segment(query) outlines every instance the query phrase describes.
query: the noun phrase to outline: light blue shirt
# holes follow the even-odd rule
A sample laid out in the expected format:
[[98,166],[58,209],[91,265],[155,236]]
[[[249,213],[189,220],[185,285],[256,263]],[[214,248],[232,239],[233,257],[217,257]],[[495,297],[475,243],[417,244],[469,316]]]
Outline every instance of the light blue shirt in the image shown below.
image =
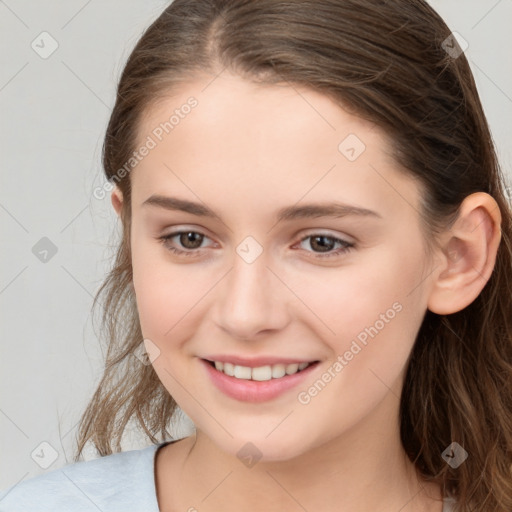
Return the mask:
[[21,482],[0,493],[0,512],[159,512],[155,483],[154,462],[157,448],[170,442],[166,442],[140,449],[117,453],[91,460],[77,462]]
[[[158,448],[171,442],[168,441],[141,449],[112,454],[92,460],[77,462],[21,482],[0,493],[0,512],[159,512],[156,490],[154,466],[155,455]],[[451,500],[445,499],[443,512],[452,512]]]

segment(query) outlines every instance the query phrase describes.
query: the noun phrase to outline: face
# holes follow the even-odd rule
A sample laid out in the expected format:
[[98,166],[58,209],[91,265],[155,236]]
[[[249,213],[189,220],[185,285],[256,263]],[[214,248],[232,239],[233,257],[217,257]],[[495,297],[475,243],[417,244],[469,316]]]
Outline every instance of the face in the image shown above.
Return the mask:
[[[428,268],[420,226],[420,193],[418,185],[401,172],[391,158],[386,137],[375,125],[353,116],[319,93],[297,87],[255,85],[230,74],[189,83],[149,111],[140,126],[139,145],[152,146],[132,171],[132,211],[131,240],[133,280],[142,331],[156,372],[167,390],[203,433],[224,451],[235,455],[246,442],[252,442],[267,460],[285,460],[342,437],[370,417],[383,404],[391,389],[399,395],[405,365],[427,307],[429,289]],[[229,377],[206,361],[221,361]],[[175,111],[172,129],[161,128]],[[197,204],[195,208],[181,209],[179,201]]]

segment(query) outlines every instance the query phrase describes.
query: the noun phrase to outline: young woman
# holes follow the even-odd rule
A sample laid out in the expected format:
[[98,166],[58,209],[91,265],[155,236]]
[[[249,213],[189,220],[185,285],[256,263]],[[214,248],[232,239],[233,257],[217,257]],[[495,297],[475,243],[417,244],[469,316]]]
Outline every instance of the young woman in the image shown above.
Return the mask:
[[[108,184],[94,194],[109,193],[124,230],[114,267],[98,295],[109,344],[104,377],[82,419],[75,463],[19,484],[0,496],[0,510],[187,511],[236,511],[504,512],[512,510],[512,393],[511,212],[489,130],[466,57],[448,27],[426,2],[366,0],[175,0],[146,31],[125,65],[105,139],[103,161]],[[121,436],[133,418],[154,443],[145,449],[121,452]],[[194,421],[193,435],[171,441],[169,430],[181,408]],[[88,462],[78,460],[88,441],[102,457]]]

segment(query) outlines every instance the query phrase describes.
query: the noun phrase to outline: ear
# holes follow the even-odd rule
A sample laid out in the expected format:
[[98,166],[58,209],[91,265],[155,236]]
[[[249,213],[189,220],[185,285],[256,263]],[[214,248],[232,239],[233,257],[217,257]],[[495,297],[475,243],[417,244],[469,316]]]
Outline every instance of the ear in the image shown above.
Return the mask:
[[116,184],[113,190],[112,189],[111,197],[111,201],[114,208],[118,216],[121,217],[122,213],[123,200],[123,196],[121,191],[117,185]]
[[498,204],[489,194],[482,192],[477,192],[466,197],[461,205],[458,217],[451,229],[440,236],[441,246],[438,254],[440,261],[436,268],[437,272],[433,276],[432,286],[428,302],[428,310],[441,315],[454,313],[463,309],[474,301],[481,292],[491,275],[495,264],[497,251],[501,240],[501,214]]

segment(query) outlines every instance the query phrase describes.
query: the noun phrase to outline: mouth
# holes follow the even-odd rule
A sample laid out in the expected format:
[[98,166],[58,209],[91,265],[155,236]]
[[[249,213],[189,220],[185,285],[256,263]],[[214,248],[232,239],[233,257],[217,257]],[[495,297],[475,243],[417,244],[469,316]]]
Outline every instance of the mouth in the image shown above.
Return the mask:
[[229,362],[215,361],[204,359],[204,361],[221,373],[237,379],[257,381],[261,382],[276,379],[280,379],[286,376],[296,374],[319,362],[320,361],[316,361],[284,364],[284,363],[264,365],[256,367],[252,367],[234,364]]
[[203,359],[199,359],[213,385],[227,397],[243,402],[258,403],[269,401],[302,384],[315,370],[319,365],[321,361],[279,363],[260,366],[245,366],[223,361]]

